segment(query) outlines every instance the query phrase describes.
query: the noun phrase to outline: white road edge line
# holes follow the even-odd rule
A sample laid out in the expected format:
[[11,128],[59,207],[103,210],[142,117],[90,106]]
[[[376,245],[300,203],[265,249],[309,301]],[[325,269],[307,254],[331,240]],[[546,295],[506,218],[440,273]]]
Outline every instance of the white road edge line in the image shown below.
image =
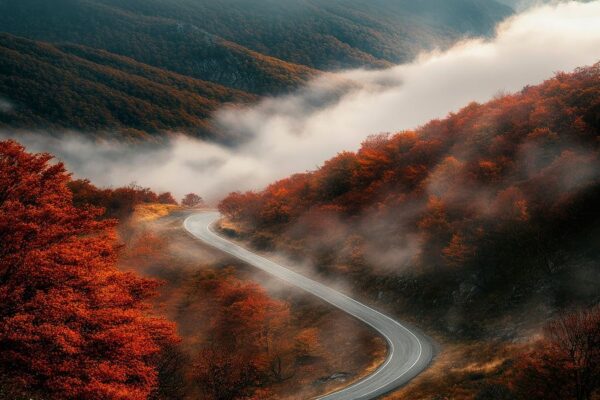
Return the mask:
[[[383,371],[393,358],[395,350],[394,344],[390,337],[379,329],[372,323],[357,315],[351,313],[324,297],[318,294],[299,286],[292,281],[280,276],[275,275],[276,278],[284,281],[298,288],[315,296],[368,325],[378,332],[387,341],[389,350],[385,362],[380,365],[375,372],[342,389],[317,397],[316,400],[324,399],[335,394],[355,387],[361,385],[375,377]],[[392,383],[413,370],[416,364],[421,360],[423,352],[423,346],[421,340],[409,329],[397,321],[386,315],[332,288],[327,287],[328,290],[358,305],[367,309],[393,323],[408,333],[415,339],[419,346],[418,356],[410,366],[403,372],[399,375],[395,377],[394,381],[388,383]],[[262,256],[236,243],[230,241],[217,233],[212,227],[216,222],[206,227],[208,231],[219,239],[242,250],[252,254],[259,259],[276,265],[292,274],[300,277],[321,286],[326,286]],[[186,231],[194,238],[202,241],[202,239],[193,234],[191,229],[189,228],[188,221],[197,214],[192,214],[185,219],[183,224]],[[233,252],[214,246],[207,242],[204,242],[213,247],[236,258],[242,259]],[[367,396],[379,390],[379,388],[366,393],[362,393],[361,398]],[[260,267],[253,265],[267,273],[272,274]],[[252,265],[252,262],[241,259],[245,262]]]

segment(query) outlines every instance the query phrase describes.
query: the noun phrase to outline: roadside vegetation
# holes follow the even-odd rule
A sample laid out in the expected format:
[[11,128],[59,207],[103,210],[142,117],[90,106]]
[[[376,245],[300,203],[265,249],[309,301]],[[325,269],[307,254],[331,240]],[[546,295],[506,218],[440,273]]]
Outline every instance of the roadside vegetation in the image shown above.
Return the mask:
[[0,302],[0,397],[7,399],[24,398],[59,399],[145,399],[154,391],[159,379],[155,362],[162,348],[176,344],[178,340],[174,324],[152,310],[151,301],[156,292],[159,282],[117,269],[118,242],[116,235],[116,221],[100,218],[104,210],[88,206],[77,207],[68,186],[70,179],[62,164],[51,163],[52,156],[45,154],[29,154],[15,141],[0,142]]
[[[597,317],[600,291],[598,212],[599,192],[600,64],[560,74],[540,85],[528,87],[515,94],[500,96],[485,104],[472,103],[460,111],[412,131],[372,136],[356,153],[344,152],[324,163],[319,169],[277,181],[261,192],[231,193],[218,207],[229,219],[222,232],[248,242],[261,251],[281,251],[314,268],[311,272],[331,281],[342,280],[367,300],[436,334],[451,347],[463,345],[488,348],[492,342],[500,355],[511,349],[510,362],[519,365],[525,376],[511,377],[500,372],[499,391],[510,398],[589,398],[598,390],[598,370],[591,371],[557,347],[557,335],[594,346],[600,327]],[[485,390],[486,375],[476,374],[473,379],[448,380],[447,398],[470,398]],[[481,351],[475,361],[487,365],[500,360],[489,351]],[[597,359],[597,351],[571,350],[588,361]],[[565,380],[561,390],[549,390],[561,376]],[[446,398],[438,392],[430,398]],[[575,323],[579,318],[590,322]]]
[[158,387],[157,398],[232,399],[304,399],[342,387],[375,369],[385,359],[386,343],[361,323],[297,289],[285,286],[279,281],[202,244],[188,235],[181,227],[181,218],[166,218],[144,223],[134,218],[119,228],[124,245],[119,257],[121,268],[134,271],[140,275],[160,279],[163,283],[157,303],[165,316],[176,323],[182,342],[167,349],[160,371],[161,383]]
[[182,208],[170,193],[159,193],[134,185],[118,188],[99,188],[85,180],[72,180],[67,171],[48,154],[31,154],[15,141],[0,142],[0,276],[0,399],[170,399],[302,399],[334,390],[368,373],[385,358],[385,344],[374,332],[349,317],[290,287],[276,290],[282,284],[201,245],[184,233],[179,215],[204,204],[200,196],[192,193],[185,195]]

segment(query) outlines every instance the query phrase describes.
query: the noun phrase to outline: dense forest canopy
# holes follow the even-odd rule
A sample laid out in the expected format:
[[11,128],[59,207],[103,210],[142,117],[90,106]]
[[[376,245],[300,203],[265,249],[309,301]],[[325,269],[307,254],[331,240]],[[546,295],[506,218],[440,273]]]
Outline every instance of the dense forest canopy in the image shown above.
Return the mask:
[[[415,2],[404,0],[338,0],[330,1],[316,0],[254,1],[251,8],[244,0],[172,0],[128,1],[96,0],[92,1],[62,0],[50,4],[38,0],[10,1],[3,2],[1,22],[4,31],[40,40],[78,43],[128,56],[139,55],[135,59],[148,62],[142,58],[154,59],[148,64],[166,63],[170,57],[176,69],[204,61],[198,58],[205,49],[222,42],[236,43],[247,49],[290,62],[321,69],[384,65],[408,60],[423,48],[447,44],[466,34],[490,34],[497,22],[511,13],[511,9],[495,1],[467,0],[431,0]],[[199,51],[194,59],[186,60],[187,51]],[[149,39],[145,48],[139,44],[141,39]],[[151,50],[161,50],[158,54],[150,54]],[[199,74],[212,72],[197,70]],[[184,37],[190,42],[182,43]],[[170,49],[171,43],[178,47]]]
[[248,7],[247,1],[181,0],[162,1],[58,0],[50,3],[38,0],[4,0],[0,4],[0,45],[2,60],[0,67],[0,126],[59,130],[63,128],[93,133],[107,130],[136,138],[175,130],[206,138],[222,139],[222,134],[209,125],[209,118],[217,107],[231,101],[249,101],[259,96],[283,93],[301,86],[321,71],[355,67],[381,68],[410,59],[423,50],[446,46],[467,35],[491,34],[496,23],[510,14],[511,9],[493,1],[467,0],[412,2],[403,0],[370,2],[355,0],[318,1],[297,0],[277,1],[261,0]]
[[[600,125],[600,63],[568,74],[562,73],[538,86],[527,87],[518,93],[499,97],[485,104],[474,103],[442,120],[435,120],[414,131],[369,137],[357,153],[343,152],[326,162],[316,171],[295,175],[274,183],[261,192],[233,193],[220,203],[220,211],[250,231],[257,245],[266,248],[281,245],[301,258],[307,253],[319,270],[332,276],[343,276],[359,285],[379,278],[381,287],[409,298],[439,317],[439,323],[446,329],[477,335],[481,320],[470,318],[449,320],[449,309],[461,315],[481,315],[482,319],[525,304],[532,296],[553,308],[596,301],[598,297],[598,238],[599,165],[598,152]],[[409,277],[396,279],[405,274],[422,276],[415,281]],[[371,290],[377,285],[363,284]]]
[[67,129],[104,132],[120,130],[130,137],[145,137],[164,133],[169,130],[183,130],[194,136],[216,139],[225,138],[207,122],[211,113],[226,102],[250,102],[256,97],[243,92],[180,75],[139,63],[131,59],[84,47],[67,45],[57,46],[0,33],[0,93],[6,93],[11,102],[11,109],[0,113],[0,127],[11,129],[34,127],[48,129]]
[[156,387],[158,380],[156,358],[163,347],[175,343],[177,339],[173,324],[152,312],[149,301],[154,296],[158,283],[120,270],[116,266],[117,246],[114,220],[98,220],[103,210],[89,206],[76,207],[68,184],[71,179],[61,163],[53,163],[50,154],[28,154],[17,142],[3,141],[0,145],[0,239],[2,243],[0,256],[0,397],[5,398],[100,399],[146,399]]

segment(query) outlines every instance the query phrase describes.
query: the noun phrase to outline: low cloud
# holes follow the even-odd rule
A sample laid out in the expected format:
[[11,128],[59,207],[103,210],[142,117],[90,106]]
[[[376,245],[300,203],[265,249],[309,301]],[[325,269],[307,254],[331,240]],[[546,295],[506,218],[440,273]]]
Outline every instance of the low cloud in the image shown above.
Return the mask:
[[533,8],[501,23],[494,38],[466,40],[446,51],[423,54],[413,62],[378,71],[357,70],[325,75],[290,95],[267,99],[242,111],[225,109],[217,114],[215,123],[236,137],[245,138],[238,145],[230,147],[179,137],[162,146],[126,146],[108,141],[99,143],[85,138],[81,135],[71,135],[58,139],[39,134],[3,133],[17,138],[33,150],[46,150],[57,154],[77,176],[90,178],[99,185],[121,185],[133,182],[159,190],[170,190],[179,195],[192,190],[214,201],[231,190],[259,189],[275,179],[314,168],[341,150],[355,150],[368,135],[383,132],[393,132],[417,127],[434,118],[440,118],[472,101],[484,102],[499,93],[516,91],[528,84],[535,84],[551,77],[556,71],[569,71],[579,66],[590,65],[600,60],[600,1],[584,3],[570,2]]
[[122,186],[133,183],[149,187],[156,191],[171,191],[179,197],[191,191],[195,192],[212,201],[231,191],[246,187],[249,182],[268,182],[273,176],[271,172],[266,170],[257,158],[236,154],[235,150],[211,143],[207,143],[183,136],[179,136],[163,144],[130,145],[114,140],[99,140],[90,138],[78,132],[70,132],[58,137],[42,132],[0,131],[0,137],[14,139],[26,146],[29,151],[38,152],[49,152],[65,163],[68,169],[78,178],[89,178],[95,185],[110,187]]

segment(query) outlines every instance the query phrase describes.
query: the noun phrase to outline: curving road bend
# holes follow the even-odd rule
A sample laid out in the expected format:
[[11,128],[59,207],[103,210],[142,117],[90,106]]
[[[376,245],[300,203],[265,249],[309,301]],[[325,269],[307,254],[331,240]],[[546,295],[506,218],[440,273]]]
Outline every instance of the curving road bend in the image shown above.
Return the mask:
[[433,356],[433,344],[426,336],[359,302],[339,292],[256,254],[216,234],[211,227],[220,217],[220,213],[211,211],[193,214],[184,220],[184,228],[195,237],[214,247],[318,297],[369,325],[379,332],[388,342],[388,354],[384,363],[370,375],[341,390],[321,396],[318,400],[361,400],[374,399],[408,382],[427,367]]

